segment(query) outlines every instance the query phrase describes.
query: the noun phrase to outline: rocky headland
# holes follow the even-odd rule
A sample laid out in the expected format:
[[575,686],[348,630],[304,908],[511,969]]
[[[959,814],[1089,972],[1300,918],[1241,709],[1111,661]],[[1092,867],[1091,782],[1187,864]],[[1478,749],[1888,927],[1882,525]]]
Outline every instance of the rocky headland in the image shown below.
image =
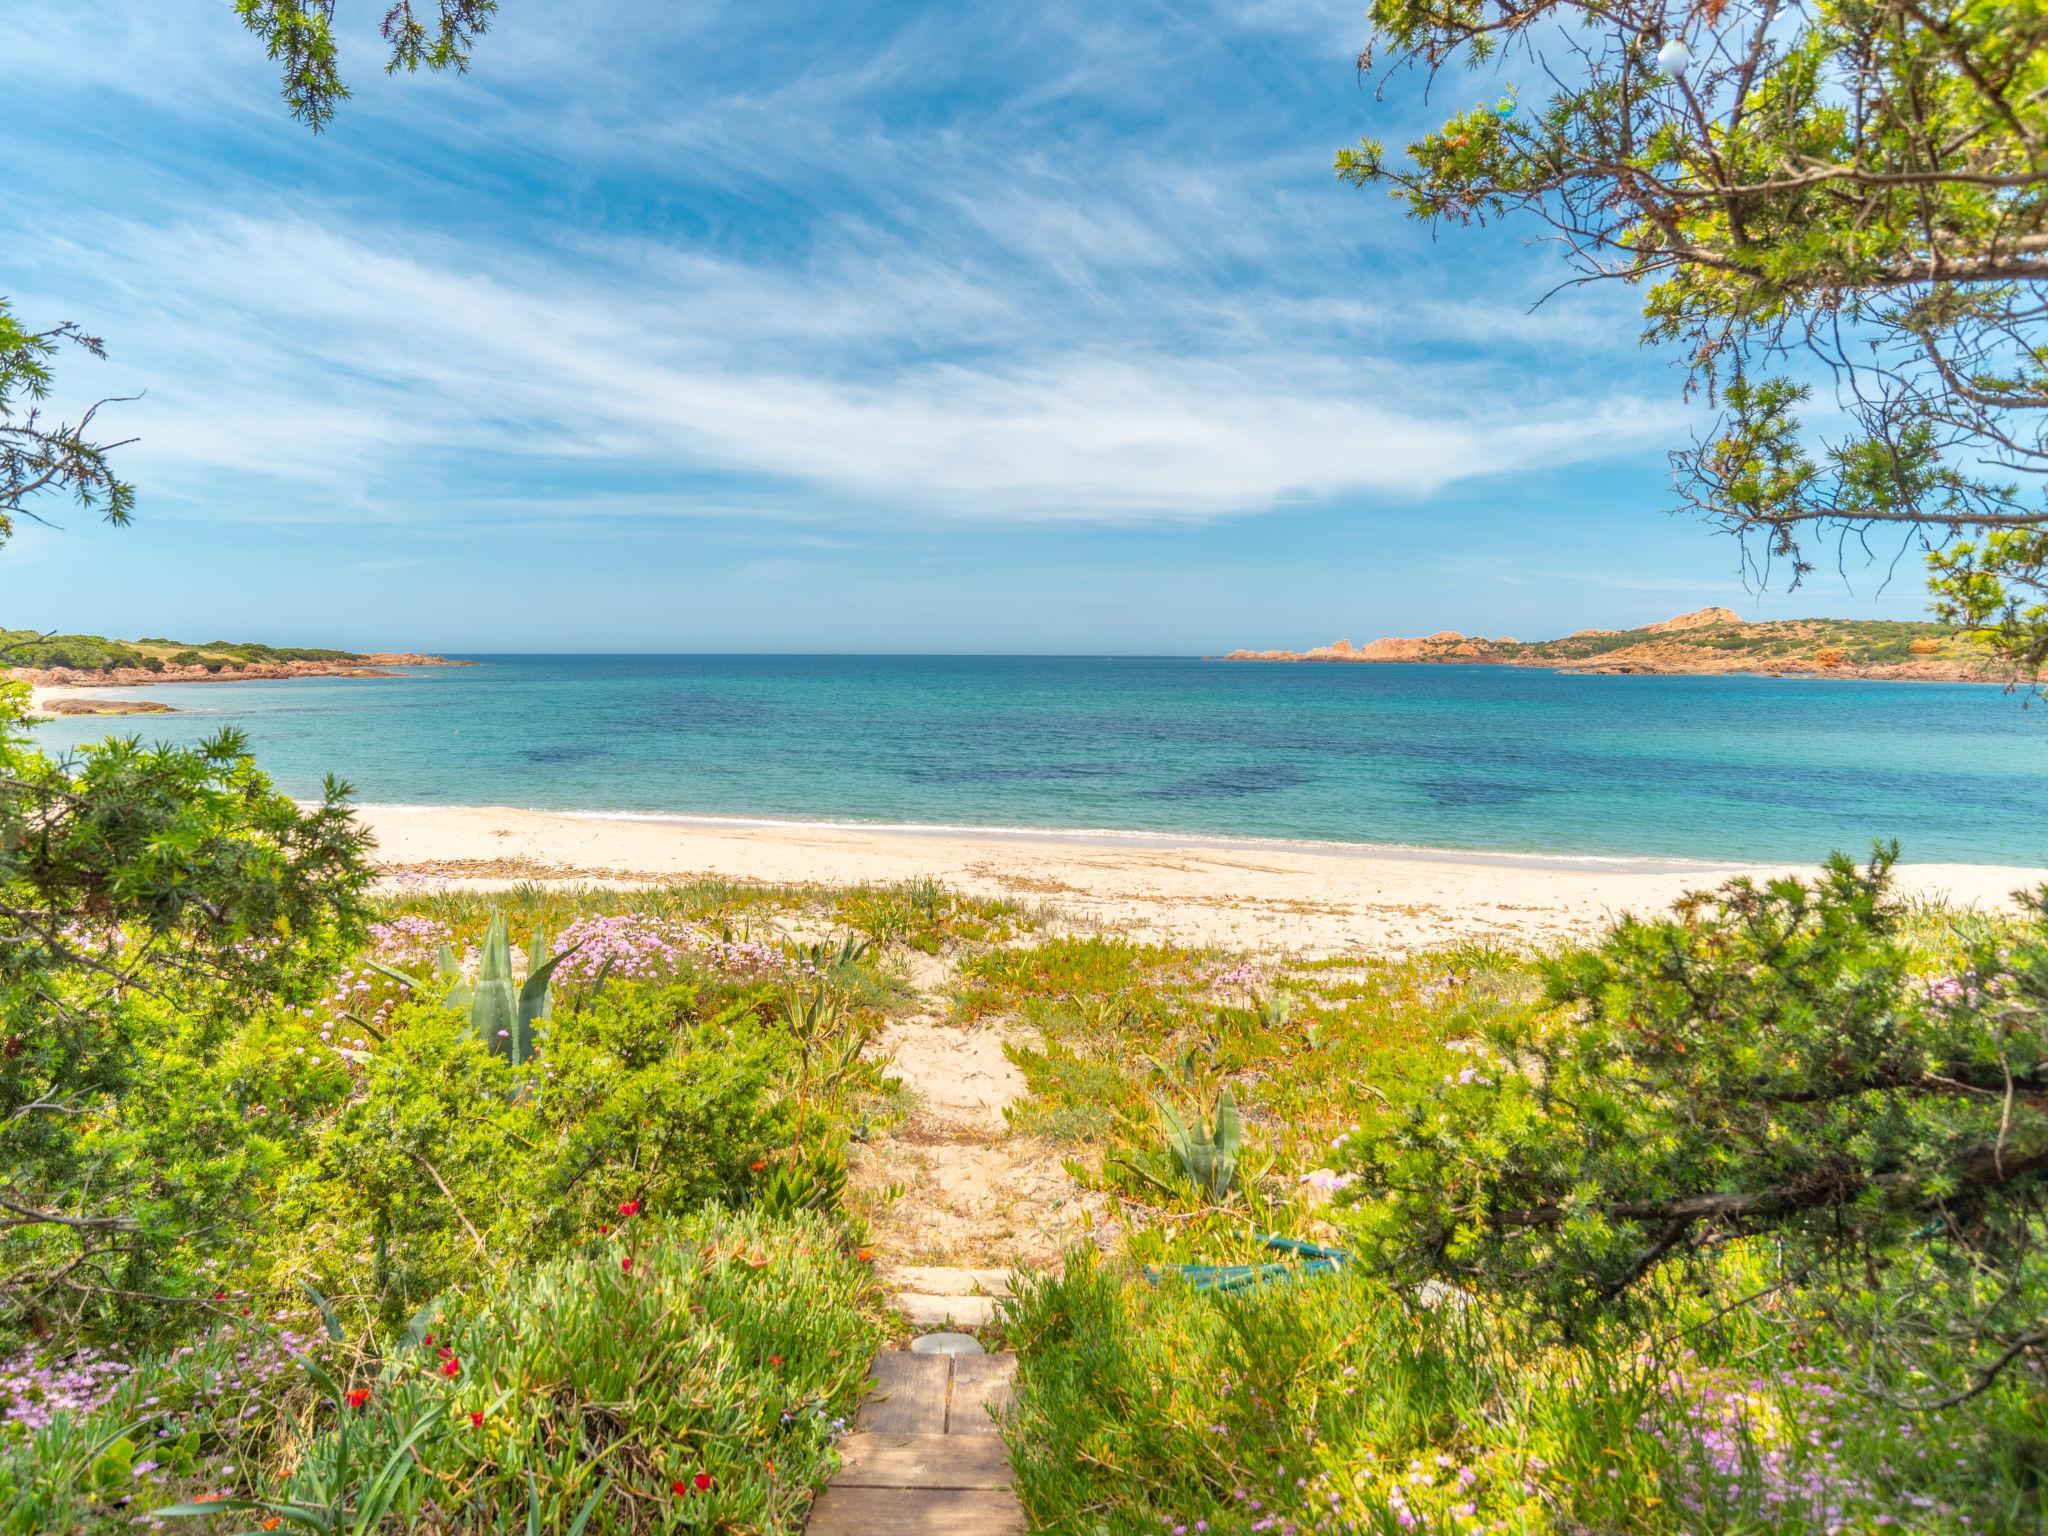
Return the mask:
[[[396,675],[392,668],[426,666],[472,666],[474,662],[413,653],[367,653],[338,659],[182,664],[167,662],[155,667],[119,666],[97,669],[25,666],[7,669],[9,677],[41,687],[93,688],[172,683],[203,683],[323,677],[383,677]],[[52,699],[43,705],[47,710],[64,701]],[[128,713],[157,712],[132,708]]]
[[1554,640],[1522,642],[1509,637],[1490,639],[1447,630],[1420,637],[1389,637],[1355,646],[1349,639],[1305,650],[1237,650],[1220,659],[1231,661],[1466,664],[1535,667],[1579,672],[1665,675],[1746,673],[1926,681],[2002,681],[1991,660],[1967,639],[1934,624],[1877,620],[1801,619],[1751,623],[1726,607],[1711,607],[1629,630],[1588,629]]

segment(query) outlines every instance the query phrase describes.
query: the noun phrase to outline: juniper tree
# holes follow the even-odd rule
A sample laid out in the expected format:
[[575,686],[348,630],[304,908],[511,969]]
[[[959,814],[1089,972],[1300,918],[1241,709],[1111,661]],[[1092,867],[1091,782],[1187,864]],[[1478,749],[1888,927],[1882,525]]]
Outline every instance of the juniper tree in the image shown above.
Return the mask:
[[[225,1138],[233,1106],[192,1105],[185,1156],[174,1170],[155,1166],[161,1151],[130,1133],[123,1102],[145,1087],[139,1071],[170,1035],[181,1035],[181,1059],[203,1063],[229,1020],[257,1006],[306,1002],[360,928],[368,838],[347,812],[348,787],[329,778],[318,803],[303,808],[273,789],[234,730],[187,750],[117,737],[60,761],[39,752],[26,734],[27,688],[0,682],[0,1332],[45,1332],[97,1307],[150,1301],[154,1262],[206,1208],[221,1159],[208,1160],[208,1137]],[[66,345],[104,357],[101,339],[68,321],[32,331],[0,298],[0,545],[23,517],[66,503],[127,524],[136,498],[94,425],[104,400],[68,420],[47,415],[55,359]],[[337,70],[333,0],[235,0],[237,14],[281,65],[291,113],[317,133],[349,94]],[[443,0],[425,21],[403,0],[382,16],[388,70],[466,69],[471,42],[488,27],[496,0]]]
[[1373,0],[1364,72],[1487,65],[1517,84],[1468,106],[1394,156],[1373,139],[1338,154],[1337,173],[1353,185],[1386,187],[1418,219],[1453,225],[1527,215],[1547,226],[1572,268],[1567,283],[1619,282],[1643,289],[1644,343],[1672,349],[1708,415],[1695,438],[1671,454],[1681,505],[1742,536],[1751,571],[1806,576],[1816,536],[1865,541],[1888,530],[1929,551],[1936,613],[1980,636],[2022,679],[2038,680],[2048,656],[2048,40],[2048,8],[2038,0]]
[[[283,93],[292,115],[318,133],[331,121],[337,106],[351,94],[339,74],[339,49],[333,32],[337,0],[233,0],[242,23],[265,42],[270,57],[281,65]],[[497,8],[497,0],[435,0],[426,20],[420,19],[411,0],[400,0],[386,9],[379,28],[390,50],[383,67],[388,74],[425,68],[466,73],[475,39],[486,32]]]

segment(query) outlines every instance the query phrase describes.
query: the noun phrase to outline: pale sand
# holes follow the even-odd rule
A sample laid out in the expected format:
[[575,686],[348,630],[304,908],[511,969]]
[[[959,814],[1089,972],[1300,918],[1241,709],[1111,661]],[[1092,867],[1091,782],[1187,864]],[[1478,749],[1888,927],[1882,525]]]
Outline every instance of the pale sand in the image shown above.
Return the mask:
[[[1045,903],[1074,919],[1152,940],[1244,950],[1321,954],[1418,949],[1475,937],[1526,944],[1584,935],[1620,912],[1659,912],[1681,895],[1739,874],[1777,873],[1757,866],[1505,858],[1218,840],[851,827],[583,816],[489,807],[435,808],[368,806],[358,812],[376,836],[381,866],[435,877],[454,887],[486,888],[519,882],[641,884],[697,877],[829,886],[932,878],[964,892]],[[1901,868],[1902,891],[1968,906],[2004,906],[2015,890],[2048,882],[2048,869],[1928,864]]]

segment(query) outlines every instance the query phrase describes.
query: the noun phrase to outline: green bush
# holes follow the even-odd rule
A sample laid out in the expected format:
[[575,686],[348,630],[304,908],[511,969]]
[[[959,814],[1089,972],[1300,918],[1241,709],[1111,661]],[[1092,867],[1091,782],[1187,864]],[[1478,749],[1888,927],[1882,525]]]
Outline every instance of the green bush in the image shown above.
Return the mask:
[[17,732],[27,689],[9,683],[0,699],[0,888],[0,1162],[11,1212],[0,1232],[0,1348],[26,1336],[96,1338],[157,1323],[157,1293],[182,1296],[191,1283],[189,1237],[200,1228],[232,1229],[246,1207],[250,1117],[216,1094],[215,1064],[245,1018],[277,1007],[310,1004],[344,952],[362,937],[363,834],[345,812],[346,787],[330,782],[323,803],[307,811],[272,790],[232,730],[193,748],[145,748],[133,738],[109,739],[59,764],[34,751]]
[[687,985],[648,992],[610,988],[589,1008],[556,1012],[534,1074],[484,1050],[448,1008],[408,1002],[390,1014],[383,1042],[364,1054],[353,1095],[309,1137],[307,1159],[286,1174],[278,1193],[282,1233],[243,1259],[274,1293],[304,1276],[344,1310],[361,1308],[388,1328],[474,1271],[544,1258],[586,1237],[628,1200],[669,1212],[716,1198],[740,1200],[756,1177],[752,1168],[789,1140],[792,1117],[776,1085],[788,1052],[786,1037],[742,1004],[703,1014],[700,989]]
[[1483,1292],[1525,1296],[1574,1329],[1656,1294],[1643,1284],[1667,1265],[1698,1267],[1732,1237],[1768,1232],[1795,1273],[1839,1275],[1845,1302],[1903,1344],[1922,1337],[1944,1362],[1955,1337],[1980,1341],[1982,1370],[2011,1363],[2040,1342],[2039,1208],[2048,1150],[2048,896],[2017,931],[1974,939],[1954,974],[1918,975],[1905,912],[1889,895],[1894,849],[1880,849],[1864,871],[1837,855],[1819,882],[1738,880],[1658,921],[1623,920],[1597,948],[1568,953],[1546,965],[1547,1011],[1503,1016],[1457,1073],[1354,1145],[1361,1196],[1351,1218],[1363,1253],[1403,1279],[1444,1278]]

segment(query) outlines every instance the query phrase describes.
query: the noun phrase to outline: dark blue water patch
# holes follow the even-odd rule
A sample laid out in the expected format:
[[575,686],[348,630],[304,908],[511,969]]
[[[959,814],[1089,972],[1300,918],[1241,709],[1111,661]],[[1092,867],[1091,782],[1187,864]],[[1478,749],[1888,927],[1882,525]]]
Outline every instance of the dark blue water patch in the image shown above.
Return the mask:
[[1056,763],[1019,765],[922,763],[901,769],[900,777],[909,782],[932,785],[1048,784],[1095,781],[1126,776],[1130,770],[1110,764],[1080,763]]
[[1313,782],[1315,775],[1286,763],[1264,763],[1219,768],[1178,779],[1171,783],[1149,787],[1142,791],[1147,798],[1169,800],[1227,799],[1268,794],[1293,789]]
[[538,764],[566,764],[596,760],[608,755],[606,748],[591,742],[577,742],[525,748],[519,754],[529,761]]
[[1461,808],[1477,808],[1516,805],[1550,792],[1527,784],[1495,780],[1436,777],[1412,781],[1430,800],[1441,806]]

